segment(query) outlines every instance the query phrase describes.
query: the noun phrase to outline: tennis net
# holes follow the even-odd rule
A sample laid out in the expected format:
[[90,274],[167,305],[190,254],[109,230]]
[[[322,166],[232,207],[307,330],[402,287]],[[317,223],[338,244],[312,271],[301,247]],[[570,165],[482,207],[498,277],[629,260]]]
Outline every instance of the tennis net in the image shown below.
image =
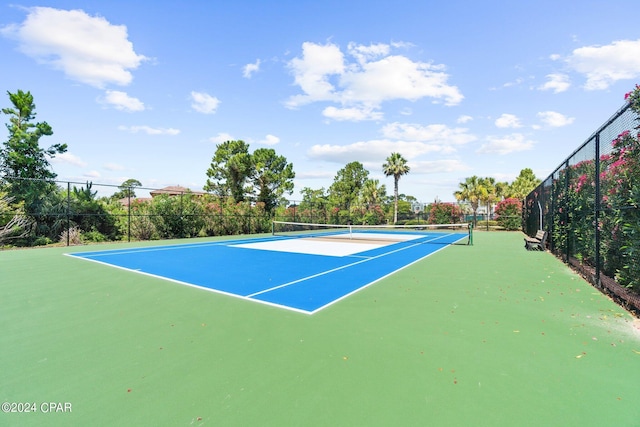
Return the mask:
[[408,225],[349,225],[305,223],[281,221],[272,221],[272,235],[295,238],[305,238],[340,241],[364,241],[385,243],[404,242],[417,243],[415,242],[444,244],[461,244],[468,245],[472,244],[472,228],[469,223],[453,224],[430,224]]

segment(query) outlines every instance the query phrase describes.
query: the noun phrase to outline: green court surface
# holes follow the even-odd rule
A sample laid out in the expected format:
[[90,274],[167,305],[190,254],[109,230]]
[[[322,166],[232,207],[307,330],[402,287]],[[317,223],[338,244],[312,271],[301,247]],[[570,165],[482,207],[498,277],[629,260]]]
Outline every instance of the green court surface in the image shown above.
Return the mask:
[[[73,425],[122,426],[640,426],[640,330],[637,321],[548,253],[525,251],[521,233],[477,232],[472,246],[452,246],[436,253],[311,316],[64,256],[69,248],[0,251],[0,400],[37,412],[0,412],[0,426]],[[155,242],[75,247],[76,251],[168,244]],[[211,259],[211,269],[225,268]]]

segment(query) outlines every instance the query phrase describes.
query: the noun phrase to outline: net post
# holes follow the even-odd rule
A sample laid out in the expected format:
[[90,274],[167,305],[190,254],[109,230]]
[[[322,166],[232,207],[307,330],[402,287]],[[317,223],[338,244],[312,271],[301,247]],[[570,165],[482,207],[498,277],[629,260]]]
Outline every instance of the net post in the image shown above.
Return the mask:
[[468,225],[469,231],[468,245],[473,245],[473,224],[471,221]]
[[272,228],[271,232],[272,230],[272,236],[275,236],[275,221],[272,221],[271,228]]

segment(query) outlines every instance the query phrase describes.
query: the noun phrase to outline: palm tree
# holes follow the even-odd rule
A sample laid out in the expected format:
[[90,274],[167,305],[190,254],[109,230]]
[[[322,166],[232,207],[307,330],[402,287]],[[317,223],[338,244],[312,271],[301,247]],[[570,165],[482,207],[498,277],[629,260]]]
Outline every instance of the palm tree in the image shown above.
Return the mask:
[[503,199],[508,198],[512,197],[512,190],[511,185],[507,182],[497,182],[495,185],[496,191],[496,195],[499,201],[500,200],[505,200]]
[[490,218],[491,214],[491,206],[498,201],[498,186],[496,183],[495,179],[491,177],[480,179],[480,185],[484,188],[483,195],[481,201],[486,204],[487,210],[487,228],[489,223],[488,222]]
[[364,184],[361,193],[361,197],[364,204],[369,208],[380,204],[382,200],[386,194],[386,188],[384,184],[380,186],[379,180],[375,179],[368,179]]
[[481,179],[474,175],[465,179],[465,182],[459,184],[460,190],[455,192],[454,195],[457,200],[467,202],[470,204],[473,212],[473,224],[475,227],[477,220],[477,212],[479,204],[485,197],[486,190],[482,184]]
[[386,159],[386,163],[383,164],[383,173],[387,176],[394,176],[394,224],[397,224],[398,202],[398,183],[401,176],[407,174],[411,168],[407,164],[407,160],[403,158],[400,153],[393,153]]

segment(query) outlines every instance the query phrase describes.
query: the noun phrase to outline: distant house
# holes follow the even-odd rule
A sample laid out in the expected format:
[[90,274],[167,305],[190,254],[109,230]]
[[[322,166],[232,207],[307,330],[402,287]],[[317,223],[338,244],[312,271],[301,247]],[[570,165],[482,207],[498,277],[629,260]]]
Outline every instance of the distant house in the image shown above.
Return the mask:
[[198,196],[202,196],[206,194],[205,192],[191,190],[191,189],[180,186],[168,186],[161,189],[150,191],[150,194],[152,198],[156,197],[160,195],[165,194],[171,196],[179,196],[182,194],[189,193]]
[[168,186],[161,189],[153,190],[149,192],[151,197],[146,197],[126,198],[120,199],[120,203],[125,207],[128,207],[130,202],[132,203],[135,202],[141,203],[150,201],[157,196],[165,194],[171,197],[177,196],[188,193],[199,197],[205,195],[205,192],[197,191],[193,191],[188,188],[180,186]]

